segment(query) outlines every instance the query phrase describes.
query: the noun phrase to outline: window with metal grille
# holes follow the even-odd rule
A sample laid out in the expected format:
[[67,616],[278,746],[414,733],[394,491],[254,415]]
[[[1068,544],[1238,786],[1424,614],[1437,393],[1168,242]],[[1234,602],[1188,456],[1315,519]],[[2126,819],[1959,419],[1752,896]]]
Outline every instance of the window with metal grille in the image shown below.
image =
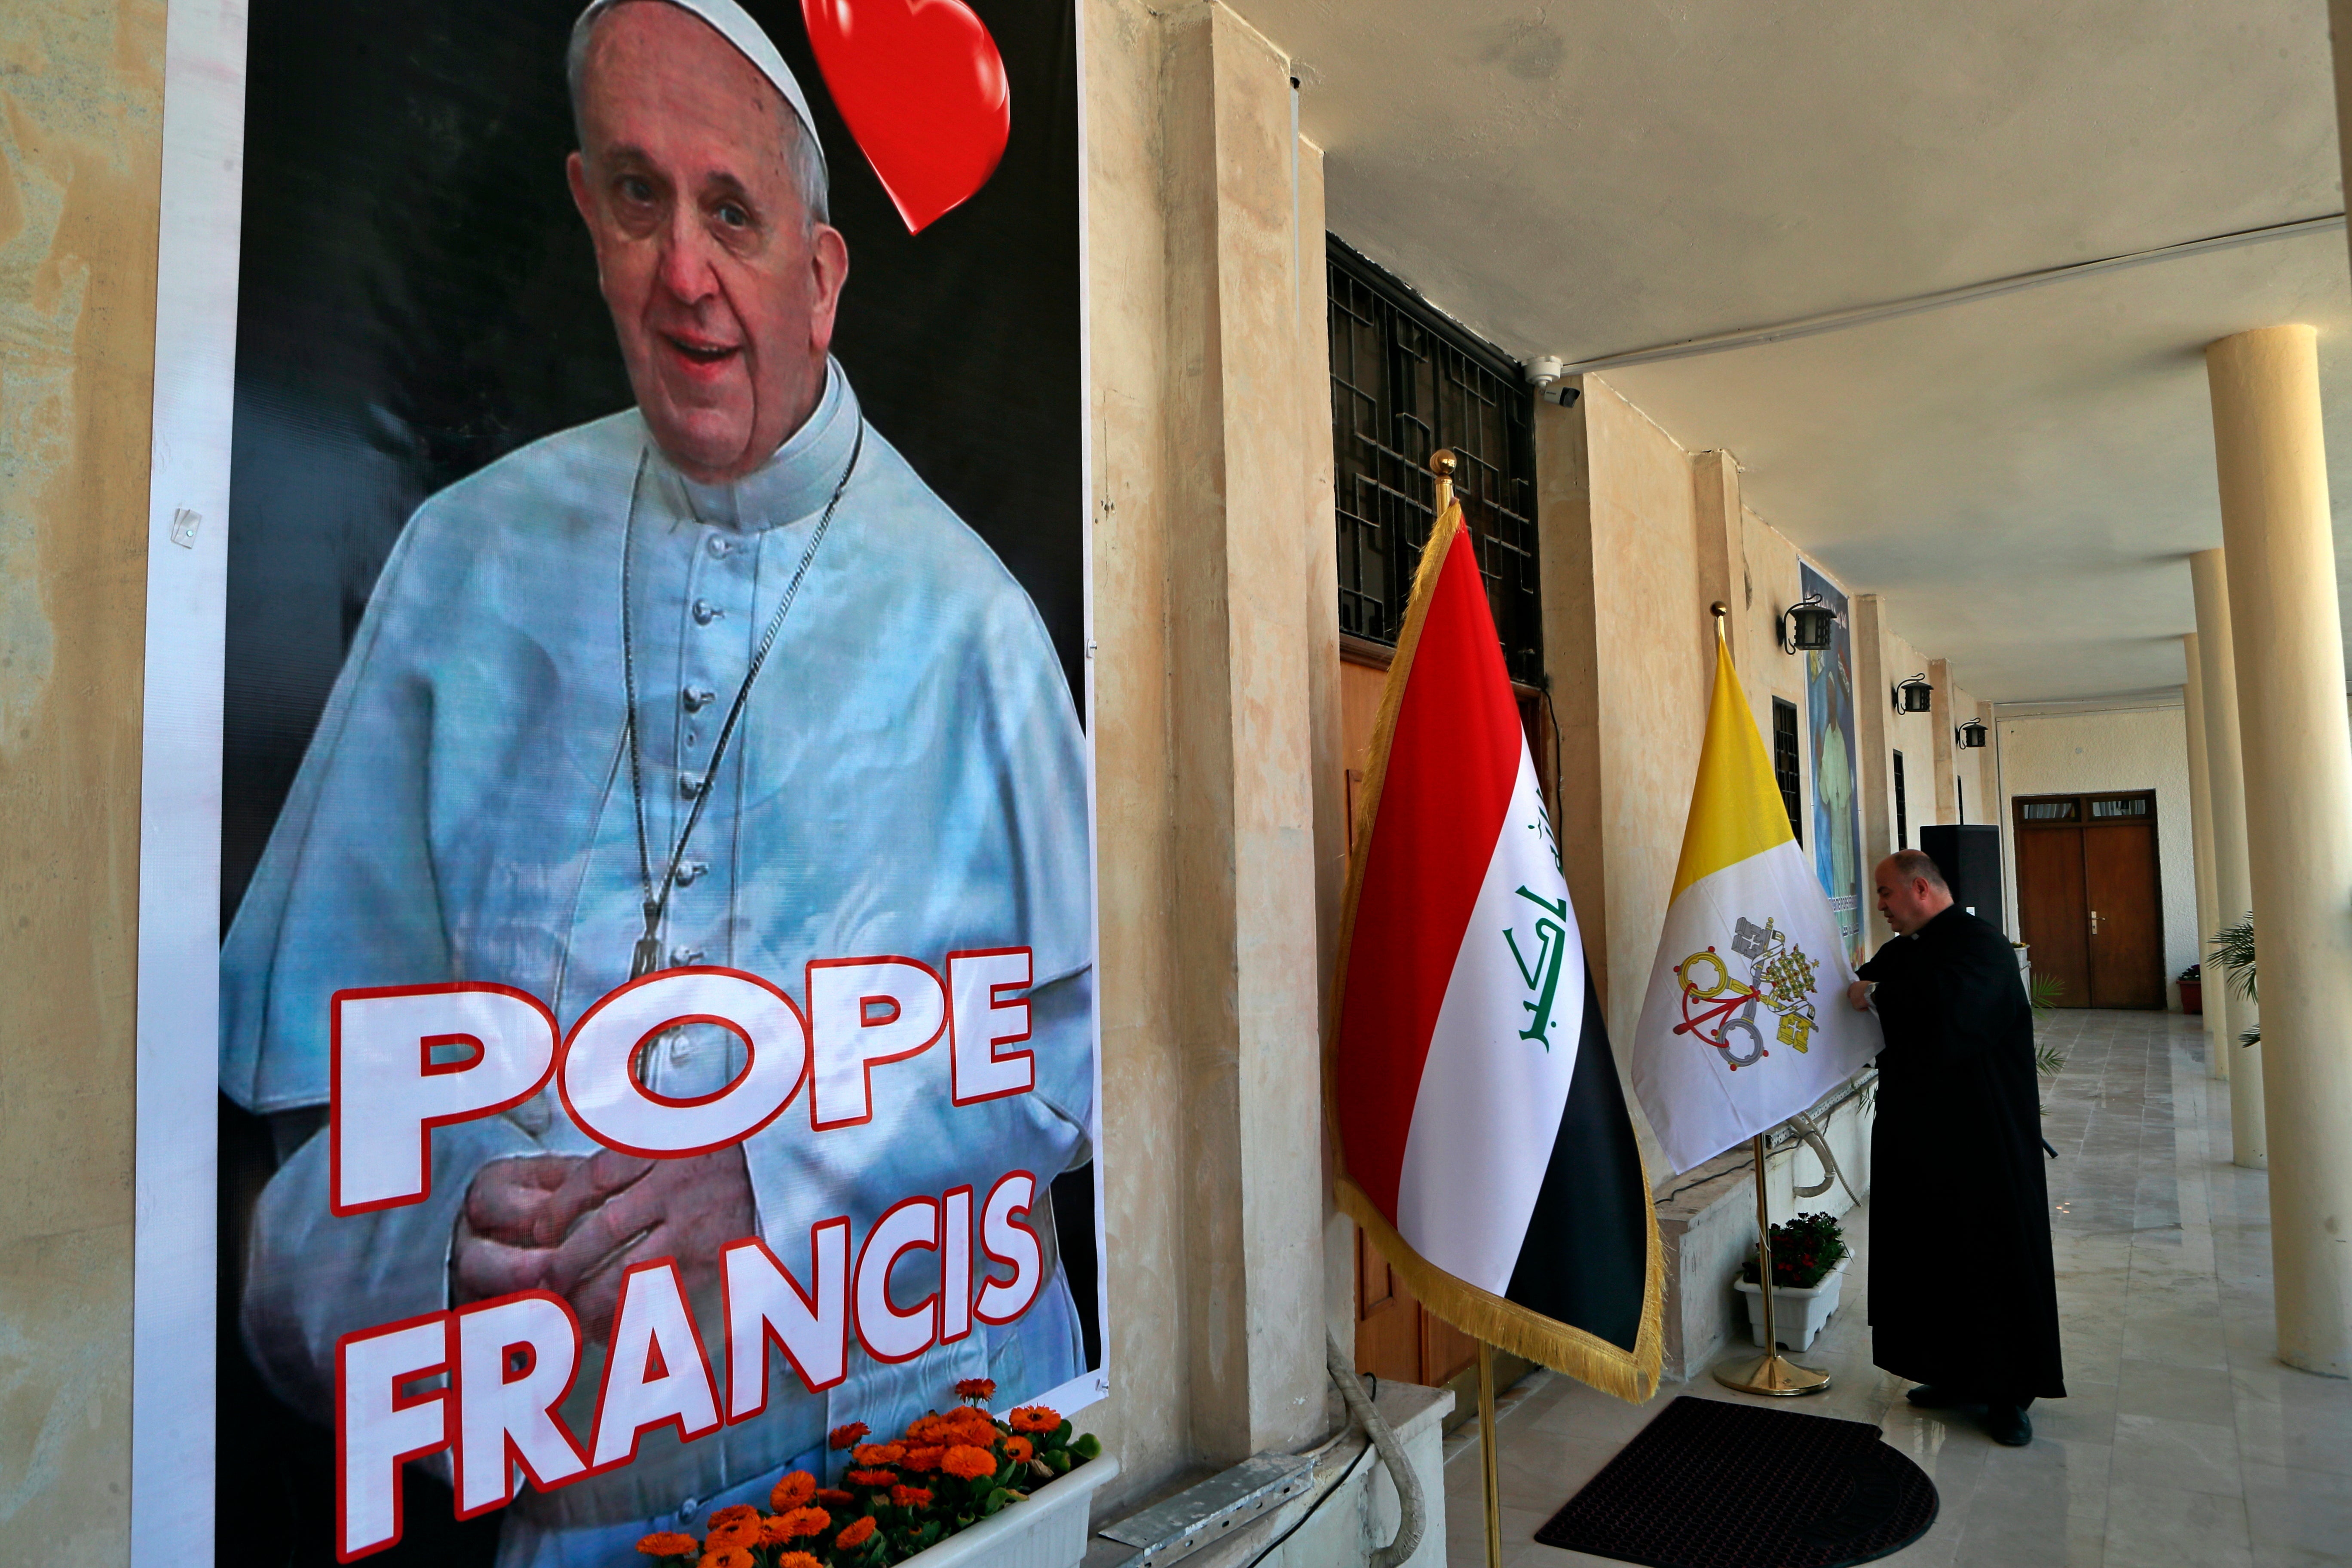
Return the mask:
[[1899,750],[1893,752],[1894,797],[1898,849],[1907,849],[1907,811],[1906,765],[1903,753]]
[[1801,846],[1803,841],[1801,816],[1801,786],[1797,715],[1794,704],[1776,697],[1772,701],[1774,773],[1792,831]]
[[2019,809],[2021,820],[2028,822],[2058,822],[2078,820],[2080,805],[2075,797],[2019,802]]
[[1434,517],[1431,453],[1447,447],[1457,453],[1456,487],[1476,550],[1507,668],[1516,681],[1538,683],[1542,670],[1531,398],[1517,363],[1443,316],[1402,283],[1334,237],[1328,240],[1328,344],[1334,433],[1340,624],[1343,634],[1391,647],[1399,637],[1413,576]]

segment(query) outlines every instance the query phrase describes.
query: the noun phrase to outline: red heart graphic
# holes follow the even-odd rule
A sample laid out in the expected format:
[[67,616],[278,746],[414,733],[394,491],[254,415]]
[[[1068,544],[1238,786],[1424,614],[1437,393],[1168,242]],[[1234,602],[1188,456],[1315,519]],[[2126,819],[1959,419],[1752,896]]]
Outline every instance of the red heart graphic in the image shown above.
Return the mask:
[[977,193],[993,174],[1009,139],[1010,91],[1001,55],[982,21],[961,0],[802,0],[803,17],[824,79],[844,119],[910,230],[915,234]]

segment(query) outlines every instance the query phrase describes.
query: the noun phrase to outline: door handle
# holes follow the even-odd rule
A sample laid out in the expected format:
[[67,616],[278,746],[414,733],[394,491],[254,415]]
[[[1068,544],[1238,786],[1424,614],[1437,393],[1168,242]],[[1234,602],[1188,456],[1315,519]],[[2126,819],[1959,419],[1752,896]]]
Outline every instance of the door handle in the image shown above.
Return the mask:
[[2089,912],[2090,932],[2095,936],[2099,932],[2099,912],[2094,910]]

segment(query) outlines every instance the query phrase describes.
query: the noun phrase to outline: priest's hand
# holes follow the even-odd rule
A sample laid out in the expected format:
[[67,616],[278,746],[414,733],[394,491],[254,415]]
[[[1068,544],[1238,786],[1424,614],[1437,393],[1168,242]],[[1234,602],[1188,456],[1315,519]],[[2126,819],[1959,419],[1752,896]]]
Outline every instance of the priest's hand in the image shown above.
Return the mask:
[[579,1157],[551,1154],[496,1160],[482,1168],[470,1184],[456,1229],[450,1266],[451,1293],[456,1304],[538,1288],[570,1215],[562,1213],[558,1194],[583,1162]]
[[651,1160],[604,1151],[580,1163],[555,1196],[546,1216],[564,1216],[565,1231],[549,1259],[542,1286],[570,1300],[585,1333],[593,1339],[605,1335],[616,1310],[621,1279],[630,1265],[646,1258],[674,1257],[689,1297],[717,1289],[721,1248],[756,1232],[756,1208],[740,1144],[712,1153],[687,1158]]
[[1870,1001],[1873,983],[1857,979],[1850,984],[1846,993],[1848,1001],[1854,1010],[1864,1012],[1870,1010]]

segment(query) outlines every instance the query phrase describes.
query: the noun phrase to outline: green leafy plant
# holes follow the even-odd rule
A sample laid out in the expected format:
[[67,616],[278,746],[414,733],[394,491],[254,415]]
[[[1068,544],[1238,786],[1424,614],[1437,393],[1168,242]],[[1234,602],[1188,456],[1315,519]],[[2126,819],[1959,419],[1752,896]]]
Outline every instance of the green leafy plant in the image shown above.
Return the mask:
[[[1776,1289],[1806,1289],[1816,1285],[1850,1254],[1838,1219],[1825,1213],[1801,1214],[1789,1221],[1770,1226],[1770,1242]],[[1742,1269],[1742,1280],[1753,1284],[1759,1278],[1759,1262],[1751,1256]]]
[[2030,1005],[2037,1019],[2047,1016],[2055,1010],[2059,999],[2065,992],[2064,981],[2057,975],[2034,974],[2029,985],[2028,992]]
[[[2056,975],[2035,974],[2028,986],[2029,1001],[2036,1026],[2055,1011],[2058,998],[2064,993],[2064,982]],[[2068,1060],[2067,1054],[2056,1046],[2042,1041],[2037,1034],[2035,1051],[2035,1063],[2038,1073],[2044,1077],[2054,1077],[2063,1070]]]
[[[2250,1001],[2258,1002],[2255,943],[2252,917],[2250,912],[2243,919],[2217,931],[2209,944],[2209,954],[2223,968],[2228,986]],[[2242,1047],[2260,1044],[2261,1031],[2258,1025],[2242,1033],[2239,1042]]]

